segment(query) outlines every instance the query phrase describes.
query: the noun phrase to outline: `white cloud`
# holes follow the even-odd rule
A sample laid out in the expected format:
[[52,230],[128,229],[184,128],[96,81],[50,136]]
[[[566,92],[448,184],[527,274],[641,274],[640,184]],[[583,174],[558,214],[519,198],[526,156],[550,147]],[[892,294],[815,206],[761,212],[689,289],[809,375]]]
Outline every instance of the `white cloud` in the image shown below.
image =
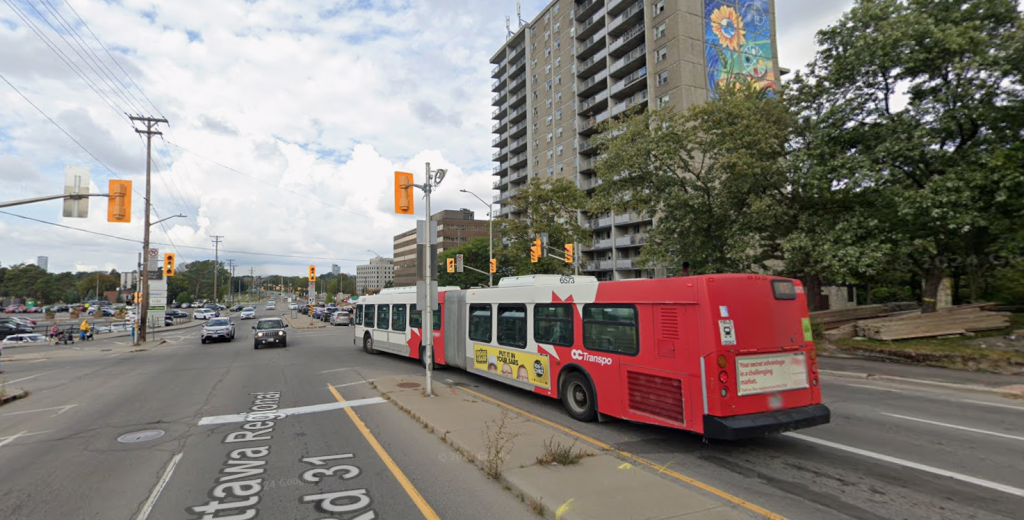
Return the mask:
[[[243,272],[301,274],[310,257],[322,270],[337,262],[348,273],[372,256],[367,249],[390,255],[393,236],[414,226],[415,218],[393,215],[393,171],[411,171],[421,183],[425,161],[450,172],[432,199],[432,210],[469,208],[485,219],[487,208],[460,188],[491,200],[490,57],[505,38],[504,15],[516,13],[514,1],[380,0],[369,2],[246,0],[154,2],[150,0],[71,0],[71,4],[170,123],[153,142],[157,166],[153,173],[154,219],[185,213],[151,229],[155,244],[175,243],[183,262],[214,257],[210,235],[223,235],[221,259],[234,259]],[[145,146],[122,111],[159,115],[85,30],[76,26],[113,77],[96,81],[115,109],[94,93],[6,6],[0,10],[0,72],[118,176],[135,182],[131,224],[105,223],[105,200],[92,199],[89,220],[61,219],[59,201],[15,208],[15,213],[133,240],[97,236],[0,215],[0,261],[5,265],[39,255],[50,256],[50,271],[92,268],[134,269],[142,236]],[[114,177],[5,84],[0,83],[0,175],[4,200],[60,192],[65,164],[88,165],[98,189]],[[810,47],[814,30],[841,7],[806,13],[791,9],[779,1],[778,29],[783,63],[792,66],[788,55]],[[535,14],[548,2],[533,0],[523,3],[524,18]],[[110,89],[114,82],[130,86],[132,95],[123,100]],[[64,4],[55,4],[67,20],[78,20]],[[64,42],[36,18],[37,23],[64,49]],[[85,68],[85,63],[68,49],[71,60]],[[297,257],[255,256],[248,251]],[[422,199],[415,200],[421,216]]]

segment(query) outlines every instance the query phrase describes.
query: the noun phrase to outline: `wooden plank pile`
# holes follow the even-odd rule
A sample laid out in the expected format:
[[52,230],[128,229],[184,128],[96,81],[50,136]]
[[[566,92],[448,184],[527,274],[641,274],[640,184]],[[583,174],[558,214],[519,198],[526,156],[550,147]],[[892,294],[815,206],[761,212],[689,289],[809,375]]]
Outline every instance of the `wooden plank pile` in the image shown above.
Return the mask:
[[922,314],[920,309],[910,309],[908,305],[902,304],[871,305],[842,310],[811,312],[812,322],[823,328],[825,339],[832,340],[862,337],[887,341],[918,338],[958,335],[982,331],[1003,329],[1010,326],[1009,313],[988,311],[984,309],[993,308],[993,304],[985,303],[965,305],[944,309],[932,314]]

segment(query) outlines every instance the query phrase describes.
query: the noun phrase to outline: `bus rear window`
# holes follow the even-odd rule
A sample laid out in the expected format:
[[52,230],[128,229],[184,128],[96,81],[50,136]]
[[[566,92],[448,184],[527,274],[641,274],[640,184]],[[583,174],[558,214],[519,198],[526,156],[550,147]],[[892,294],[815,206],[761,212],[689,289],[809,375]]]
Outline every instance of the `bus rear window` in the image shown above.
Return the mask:
[[772,287],[775,299],[780,300],[796,300],[796,292],[794,283],[789,280],[772,280]]

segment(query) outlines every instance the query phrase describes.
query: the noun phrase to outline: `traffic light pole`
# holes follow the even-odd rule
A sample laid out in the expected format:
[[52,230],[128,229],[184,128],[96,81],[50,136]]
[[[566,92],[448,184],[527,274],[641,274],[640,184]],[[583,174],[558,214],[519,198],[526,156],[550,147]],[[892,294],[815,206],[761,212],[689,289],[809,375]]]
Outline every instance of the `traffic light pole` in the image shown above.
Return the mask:
[[425,195],[425,232],[427,244],[423,262],[425,289],[427,293],[426,304],[422,310],[421,321],[421,336],[424,342],[424,363],[426,367],[426,395],[432,397],[433,339],[432,298],[430,293],[431,289],[432,254],[433,248],[431,229],[431,216],[430,201],[433,184],[429,161],[425,167],[425,180],[421,188]]

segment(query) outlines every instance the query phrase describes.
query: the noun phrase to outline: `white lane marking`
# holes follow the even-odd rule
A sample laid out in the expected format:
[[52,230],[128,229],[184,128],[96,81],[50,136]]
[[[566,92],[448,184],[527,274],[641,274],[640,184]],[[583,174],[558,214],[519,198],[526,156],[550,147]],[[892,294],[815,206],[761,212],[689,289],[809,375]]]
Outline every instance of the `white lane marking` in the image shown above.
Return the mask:
[[969,400],[960,400],[961,402],[965,402],[970,403],[1005,408],[1016,410],[1024,412],[1024,407],[1010,405],[1004,404],[987,402],[983,401]]
[[28,431],[26,430],[12,436],[8,437],[3,441],[0,441],[0,447],[2,447],[7,444],[20,437],[28,433]]
[[44,361],[48,360],[49,359],[40,359],[33,361],[28,364],[33,364]]
[[78,406],[77,404],[38,409],[25,411],[13,412],[2,414],[2,416],[18,415],[52,410],[59,410],[58,412],[54,413],[51,417],[59,415],[64,412],[73,407]]
[[328,403],[301,407],[280,409],[263,412],[251,412],[247,413],[207,417],[200,420],[198,424],[204,425],[234,423],[248,421],[247,417],[251,415],[268,415],[275,414],[287,416],[307,414],[359,406],[382,403],[387,402],[382,398],[377,397],[364,399],[341,402]]
[[956,425],[934,421],[918,418],[896,414],[886,413],[881,414],[897,418],[925,423],[949,428],[995,436],[1010,439],[1024,441],[1024,437],[1006,434]]
[[350,367],[348,368],[344,368],[329,370],[318,372],[320,374],[329,373],[347,370],[353,370],[360,367]]
[[0,437],[0,440],[12,440],[15,438],[25,437],[35,435],[47,433],[52,430],[45,430],[43,431],[27,433],[23,432],[13,436],[4,437]]
[[116,354],[115,354],[107,356],[105,357],[108,358],[116,357],[122,354],[120,353]]
[[844,383],[835,383],[833,380],[832,384],[838,384],[841,386],[847,386],[861,388],[890,392],[901,393],[905,393],[904,391],[884,388],[867,385],[854,384]]
[[874,452],[832,442],[791,432],[781,434],[790,437],[867,457],[954,479],[1013,495],[1024,497],[1024,489],[1014,487],[999,483],[914,462]]
[[370,380],[364,380],[360,381],[341,384],[334,384],[330,386],[332,386],[336,388],[339,388],[343,387],[372,382],[375,380],[371,379],[368,379]]
[[184,453],[178,453],[170,461],[163,475],[154,488],[146,502],[136,518],[136,520],[143,520],[147,519],[153,508],[159,496],[169,480],[176,466]]
[[23,381],[48,374],[58,371],[63,369],[57,369],[59,370],[55,370],[38,374],[26,377],[12,381],[10,381],[6,384],[13,384],[18,382]]

